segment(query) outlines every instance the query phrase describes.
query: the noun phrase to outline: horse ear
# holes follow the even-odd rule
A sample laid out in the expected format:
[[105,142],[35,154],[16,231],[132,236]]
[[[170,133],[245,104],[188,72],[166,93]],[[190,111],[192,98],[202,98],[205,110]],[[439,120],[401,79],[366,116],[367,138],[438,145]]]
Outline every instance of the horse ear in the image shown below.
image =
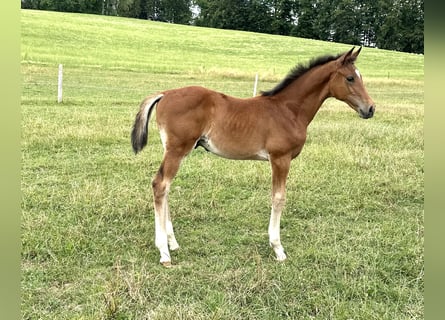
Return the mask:
[[356,52],[352,54],[351,59],[352,57],[353,61],[355,61],[360,52],[362,48],[362,46],[360,46],[360,47]]
[[357,57],[358,53],[360,53],[361,47],[360,48],[357,52],[353,54],[355,47],[351,47],[353,48],[341,56],[341,61],[342,65],[347,65],[345,64],[353,63]]

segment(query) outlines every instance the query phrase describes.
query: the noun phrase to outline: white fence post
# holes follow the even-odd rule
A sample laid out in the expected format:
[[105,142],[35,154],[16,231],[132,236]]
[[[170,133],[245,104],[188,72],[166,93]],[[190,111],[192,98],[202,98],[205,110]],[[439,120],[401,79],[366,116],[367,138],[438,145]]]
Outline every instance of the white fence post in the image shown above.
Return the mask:
[[255,97],[257,92],[258,77],[258,73],[256,73],[255,80],[254,84],[253,97]]
[[58,100],[57,98],[58,103],[61,103],[63,99],[62,95],[62,91],[63,75],[63,68],[62,64],[59,64],[58,75]]

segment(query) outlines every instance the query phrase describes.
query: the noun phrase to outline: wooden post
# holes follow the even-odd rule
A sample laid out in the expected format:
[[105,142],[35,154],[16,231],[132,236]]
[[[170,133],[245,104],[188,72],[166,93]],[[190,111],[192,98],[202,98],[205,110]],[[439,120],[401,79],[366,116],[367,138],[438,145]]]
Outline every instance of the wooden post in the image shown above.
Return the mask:
[[62,95],[62,91],[63,75],[63,68],[62,64],[59,64],[58,77],[58,100],[57,98],[58,103],[61,103],[63,99]]
[[258,77],[258,73],[256,73],[255,80],[254,84],[253,97],[255,97],[257,92]]

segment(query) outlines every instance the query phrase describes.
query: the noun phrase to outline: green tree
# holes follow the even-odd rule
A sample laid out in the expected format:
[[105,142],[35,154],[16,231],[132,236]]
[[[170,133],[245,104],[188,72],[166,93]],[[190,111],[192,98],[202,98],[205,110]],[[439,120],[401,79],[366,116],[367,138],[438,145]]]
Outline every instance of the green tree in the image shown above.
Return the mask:
[[386,3],[388,9],[383,21],[382,25],[378,30],[376,38],[376,43],[378,47],[385,49],[417,53],[424,53],[424,0],[393,0]]
[[273,15],[272,29],[272,33],[284,35],[289,35],[292,28],[295,15],[294,14],[294,10],[297,4],[295,1],[287,0],[275,0],[270,3]]
[[90,13],[99,14],[101,13],[103,0],[21,0],[21,7],[27,9],[47,10],[54,11],[70,12],[81,13]]
[[296,2],[291,0],[218,0],[214,1],[206,0],[197,0],[194,2],[200,9],[200,14],[195,20],[195,25],[218,28],[242,30],[269,33],[288,35],[291,29],[294,18],[293,9]]
[[253,0],[248,2],[248,9],[245,26],[244,30],[256,32],[267,33],[273,33],[273,18],[270,12],[270,7],[268,1],[257,0]]
[[382,1],[368,0],[363,0],[358,3],[359,9],[359,17],[361,24],[360,28],[361,36],[361,44],[368,46],[374,46],[376,42],[376,35],[381,24],[381,20],[380,18],[382,14],[381,5]]
[[[287,35],[368,46],[375,46],[385,49],[419,53],[424,53],[424,0],[21,0],[21,8],[114,15],[165,21],[184,24],[192,23],[201,26]],[[199,8],[199,13],[192,22],[192,7]]]
[[332,38],[333,41],[336,42],[346,43],[359,45],[361,42],[361,22],[358,18],[359,14],[358,15],[359,8],[356,4],[354,0],[339,0],[337,4],[333,9]]
[[160,15],[167,21],[172,23],[185,24],[190,23],[191,19],[191,0],[161,0],[160,3]]
[[319,7],[317,1],[311,0],[300,0],[298,8],[296,11],[297,24],[292,30],[291,35],[306,38],[317,39],[321,39],[319,30],[317,30],[317,21],[319,21],[320,13]]
[[245,0],[217,0],[213,1],[205,0],[197,0],[196,3],[201,8],[201,13],[199,17],[195,22],[197,25],[202,26],[225,29],[246,30],[247,20],[249,16]]

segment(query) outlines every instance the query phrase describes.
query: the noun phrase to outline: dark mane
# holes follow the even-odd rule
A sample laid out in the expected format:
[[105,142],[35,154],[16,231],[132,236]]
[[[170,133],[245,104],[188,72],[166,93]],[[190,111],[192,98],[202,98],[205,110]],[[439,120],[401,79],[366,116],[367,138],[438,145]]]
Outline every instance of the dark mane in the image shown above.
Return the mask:
[[335,56],[331,55],[327,55],[312,59],[308,64],[299,64],[292,69],[288,74],[277,86],[270,90],[266,91],[262,91],[262,96],[272,96],[280,92],[293,82],[295,80],[304,74],[311,69],[329,62],[335,60],[343,54],[340,54]]

